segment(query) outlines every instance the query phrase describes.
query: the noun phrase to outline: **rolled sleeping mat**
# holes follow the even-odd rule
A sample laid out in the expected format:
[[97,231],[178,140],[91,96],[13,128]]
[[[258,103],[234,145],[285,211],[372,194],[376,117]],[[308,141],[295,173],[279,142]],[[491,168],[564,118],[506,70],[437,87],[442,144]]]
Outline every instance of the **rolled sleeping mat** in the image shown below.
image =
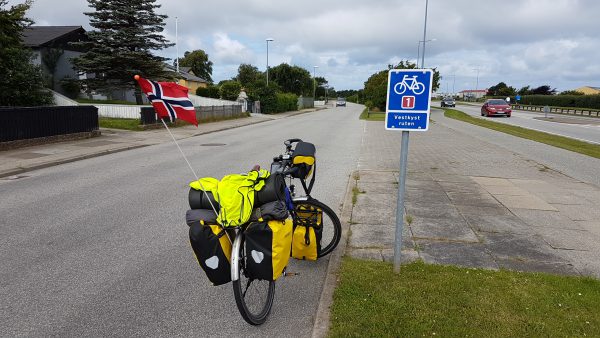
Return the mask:
[[259,207],[267,203],[276,201],[280,200],[285,201],[285,183],[283,175],[277,174],[272,174],[265,180],[265,184],[260,191],[256,191],[255,196],[255,201],[254,208]]
[[212,209],[194,209],[186,211],[186,222],[189,227],[196,222],[200,222],[200,224],[213,225],[217,224],[217,216]]
[[213,195],[211,192],[207,192],[200,190],[196,190],[191,187],[188,196],[189,204],[191,209],[208,209],[213,210],[209,201],[209,198],[217,212],[219,212],[220,206],[215,200]]

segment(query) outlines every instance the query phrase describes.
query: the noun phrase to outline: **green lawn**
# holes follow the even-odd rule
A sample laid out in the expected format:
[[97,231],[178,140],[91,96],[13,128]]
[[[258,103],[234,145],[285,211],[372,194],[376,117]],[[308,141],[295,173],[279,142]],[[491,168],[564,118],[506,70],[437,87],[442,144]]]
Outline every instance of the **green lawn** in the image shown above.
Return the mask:
[[469,123],[491,129],[512,135],[527,139],[561,148],[597,158],[600,158],[600,145],[593,144],[565,137],[515,126],[505,124],[491,121],[486,119],[482,119],[471,116],[463,112],[453,109],[441,108],[445,110],[445,116],[451,118]]
[[140,119],[113,118],[103,117],[99,117],[99,124],[101,128],[107,128],[122,129],[136,131],[140,131],[145,129],[140,127]]
[[385,112],[370,112],[369,116],[367,116],[367,108],[365,108],[361,114],[359,118],[359,119],[371,121],[384,121],[385,119]]
[[395,275],[389,263],[358,260],[345,258],[342,264],[332,307],[330,337],[411,337],[430,336],[455,337],[600,337],[600,281],[590,278],[559,276],[545,274],[482,270],[425,264],[420,262],[402,266],[400,274]]

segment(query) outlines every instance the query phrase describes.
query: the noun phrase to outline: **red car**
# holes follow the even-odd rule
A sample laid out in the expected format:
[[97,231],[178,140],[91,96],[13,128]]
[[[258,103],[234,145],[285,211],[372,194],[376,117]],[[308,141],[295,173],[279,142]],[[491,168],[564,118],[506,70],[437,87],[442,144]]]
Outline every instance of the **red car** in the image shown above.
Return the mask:
[[505,100],[499,99],[490,99],[485,102],[481,108],[481,116],[487,116],[487,117],[499,115],[510,117],[512,112],[511,107]]

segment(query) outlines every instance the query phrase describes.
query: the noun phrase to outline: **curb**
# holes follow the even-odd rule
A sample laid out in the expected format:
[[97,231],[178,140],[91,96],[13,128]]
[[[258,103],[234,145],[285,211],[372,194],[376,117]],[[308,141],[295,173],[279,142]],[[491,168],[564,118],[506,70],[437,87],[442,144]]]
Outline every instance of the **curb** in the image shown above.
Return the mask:
[[21,174],[27,172],[31,171],[50,167],[63,164],[74,162],[81,160],[92,158],[115,153],[145,147],[149,145],[136,145],[134,146],[129,146],[117,149],[108,150],[92,154],[88,154],[65,159],[59,160],[54,161],[31,166],[26,168],[22,168],[8,171],[0,173],[0,179],[7,177]]
[[352,211],[352,189],[355,183],[353,180],[357,171],[353,171],[349,176],[348,180],[347,189],[344,197],[344,201],[341,210],[340,219],[342,227],[342,235],[339,243],[337,247],[330,256],[327,269],[326,276],[319,301],[312,332],[312,337],[317,338],[326,337],[329,331],[330,323],[330,308],[333,302],[333,296],[338,280],[338,273],[342,258],[344,256],[347,244],[349,232],[349,222]]

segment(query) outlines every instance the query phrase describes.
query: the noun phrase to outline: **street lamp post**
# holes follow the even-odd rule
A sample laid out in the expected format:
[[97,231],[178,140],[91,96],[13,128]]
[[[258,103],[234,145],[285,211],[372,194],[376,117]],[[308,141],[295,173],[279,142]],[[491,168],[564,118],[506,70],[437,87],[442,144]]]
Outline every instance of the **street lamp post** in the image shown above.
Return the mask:
[[478,84],[479,68],[475,68],[472,70],[476,70],[477,73],[476,78],[476,86],[474,95],[475,97],[475,101],[477,100]]
[[421,68],[424,68],[425,50],[427,40],[426,37],[427,18],[428,6],[428,0],[426,0],[426,6],[424,22],[423,44],[423,51],[422,55]]
[[267,52],[266,57],[266,83],[268,88],[269,80],[269,61],[268,54],[269,56],[269,51],[268,46],[269,48],[269,42],[271,42],[275,40],[272,38],[267,38],[266,41]]
[[[424,42],[424,41],[423,40],[419,40],[418,43],[418,48],[417,63],[416,67],[419,68],[419,59],[421,54],[420,53],[420,44]],[[434,38],[432,39],[426,40],[425,42],[430,42],[435,41],[438,39]],[[423,65],[420,66],[423,67]],[[424,58],[424,55],[423,56]]]
[[316,97],[316,69],[320,67],[318,66],[313,66],[313,99],[317,98]]

